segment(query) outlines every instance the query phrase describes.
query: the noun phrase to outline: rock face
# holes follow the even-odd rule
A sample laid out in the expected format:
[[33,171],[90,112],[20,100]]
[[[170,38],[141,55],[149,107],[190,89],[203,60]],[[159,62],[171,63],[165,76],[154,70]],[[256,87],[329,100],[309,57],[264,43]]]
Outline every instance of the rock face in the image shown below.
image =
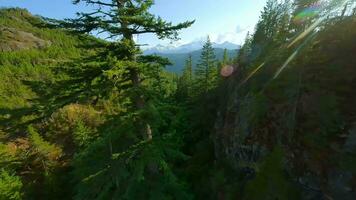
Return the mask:
[[0,50],[1,52],[10,51],[23,50],[27,50],[33,48],[43,48],[47,47],[51,45],[51,42],[49,41],[44,40],[38,37],[37,37],[31,33],[15,29],[15,28],[4,27],[0,27]]
[[[274,174],[272,169],[281,168],[286,180],[301,191],[302,199],[355,199],[356,193],[356,109],[355,105],[356,97],[354,90],[356,86],[356,56],[356,18],[352,18],[336,22],[318,34],[313,43],[306,47],[283,74],[279,78],[271,80],[276,70],[275,66],[281,66],[285,60],[281,58],[281,62],[266,62],[266,66],[241,87],[240,83],[245,79],[237,72],[227,80],[220,95],[220,107],[215,125],[215,155],[218,160],[226,161],[237,171],[249,170],[261,179],[269,174]],[[274,166],[265,171],[261,170],[261,163],[266,163],[266,156],[271,155],[275,148],[283,149],[283,162],[274,162]],[[272,175],[268,182],[276,179]]]

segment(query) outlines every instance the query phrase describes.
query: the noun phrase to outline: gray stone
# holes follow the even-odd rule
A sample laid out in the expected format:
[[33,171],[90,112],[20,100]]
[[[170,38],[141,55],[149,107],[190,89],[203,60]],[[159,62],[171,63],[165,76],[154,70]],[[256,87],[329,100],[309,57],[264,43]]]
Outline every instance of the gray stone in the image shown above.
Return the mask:
[[0,27],[0,52],[10,51],[25,50],[36,48],[34,49],[40,49],[45,48],[51,45],[51,42],[49,41],[44,40],[38,37],[37,37],[31,33],[15,29],[15,28],[4,27]]

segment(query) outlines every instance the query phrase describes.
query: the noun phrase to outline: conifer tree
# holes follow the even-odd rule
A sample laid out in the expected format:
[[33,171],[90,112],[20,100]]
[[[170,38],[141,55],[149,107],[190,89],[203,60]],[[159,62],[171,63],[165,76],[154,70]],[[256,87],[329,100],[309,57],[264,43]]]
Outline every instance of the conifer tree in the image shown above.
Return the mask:
[[[79,13],[79,18],[66,21],[66,25],[80,32],[89,33],[102,33],[108,36],[111,40],[104,53],[106,56],[104,73],[99,76],[104,76],[102,83],[108,85],[101,85],[100,90],[111,86],[116,91],[126,94],[119,97],[124,100],[125,109],[120,116],[114,116],[102,129],[105,134],[90,145],[74,159],[74,172],[77,183],[76,199],[157,199],[158,196],[165,199],[186,199],[184,189],[167,162],[173,156],[179,155],[179,148],[170,142],[175,135],[168,122],[162,119],[163,114],[169,114],[171,106],[162,99],[157,98],[157,92],[163,91],[162,67],[168,64],[167,60],[157,56],[143,56],[134,40],[134,36],[148,33],[156,35],[160,39],[178,39],[178,31],[191,25],[195,21],[189,21],[175,25],[160,18],[149,12],[150,7],[154,4],[154,0],[75,0],[75,4],[82,2],[96,8],[94,12],[88,13]],[[152,140],[154,134],[157,139]]]
[[268,0],[261,14],[259,22],[257,23],[255,32],[250,41],[251,51],[251,55],[250,60],[263,59],[265,58],[267,53],[277,48],[286,41],[289,32],[288,27],[289,22],[290,14],[289,15],[291,5],[290,1],[287,0],[282,3],[272,0]]
[[188,58],[186,61],[185,66],[183,71],[183,75],[189,83],[190,82],[191,82],[193,78],[193,62],[192,57],[190,54]]
[[229,61],[229,57],[227,49],[225,48],[224,50],[222,63],[225,64],[227,64]]
[[185,66],[184,66],[182,75],[179,78],[177,88],[177,95],[178,99],[185,99],[190,96],[192,87],[193,79],[193,64],[192,57],[190,54],[188,58],[185,62]]
[[217,76],[217,69],[216,56],[215,56],[213,47],[209,37],[208,36],[206,43],[204,44],[200,58],[200,62],[197,64],[195,72],[196,89],[198,94],[205,94],[216,86]]
[[[141,86],[143,75],[143,68],[145,63],[140,63],[138,58],[139,53],[139,49],[135,43],[134,36],[149,33],[154,34],[160,39],[168,38],[174,40],[178,39],[178,31],[188,27],[194,23],[194,21],[188,21],[174,25],[154,15],[149,12],[150,7],[154,4],[154,0],[74,0],[73,4],[85,3],[95,8],[95,12],[85,13],[78,13],[78,19],[68,20],[70,27],[75,29],[81,32],[90,33],[94,32],[107,34],[114,41],[108,50],[112,53],[109,54],[121,61],[119,65],[120,70],[125,69],[121,74],[120,78],[128,80],[118,80],[122,82],[130,81],[133,90],[131,98],[135,110],[141,110],[145,108],[145,98]],[[137,124],[141,130],[142,137],[151,140],[152,136],[150,125],[141,118]],[[117,69],[111,70],[111,75],[116,75]],[[152,58],[149,62],[154,63],[158,61]],[[109,78],[117,77],[117,75]]]
[[248,32],[245,38],[245,40],[243,44],[238,53],[237,57],[236,57],[234,62],[239,66],[240,66],[240,70],[244,71],[244,70],[248,64],[250,60],[251,56],[252,46],[252,39],[250,33]]
[[220,72],[221,68],[225,65],[229,64],[230,60],[228,53],[228,51],[229,50],[225,49],[224,48],[223,57],[221,61],[219,61],[218,66],[218,72]]
[[228,51],[225,47],[223,54],[223,56],[222,60],[218,61],[217,66],[217,77],[218,81],[222,80],[222,78],[220,74],[221,74],[221,69],[222,71],[223,67],[229,64],[230,64],[230,60],[229,58]]

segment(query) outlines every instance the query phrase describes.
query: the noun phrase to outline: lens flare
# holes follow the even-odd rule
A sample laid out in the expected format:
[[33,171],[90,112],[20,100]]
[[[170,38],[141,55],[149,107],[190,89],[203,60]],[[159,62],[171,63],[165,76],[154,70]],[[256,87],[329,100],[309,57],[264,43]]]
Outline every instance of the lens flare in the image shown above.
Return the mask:
[[[284,63],[277,71],[274,76],[273,79],[276,79],[280,74],[289,64],[298,54],[301,49],[314,38],[317,34],[317,32],[313,32],[313,33],[309,35],[299,47],[292,53]],[[304,37],[303,35],[302,39]],[[293,44],[292,42],[291,46]]]
[[304,38],[316,28],[325,18],[326,17],[322,17],[317,20],[297,37],[287,46],[289,48],[299,41],[300,40],[302,40]]
[[319,3],[314,3],[314,4],[304,9],[295,16],[293,20],[295,23],[300,24],[304,22],[308,19],[309,19],[318,15],[318,14],[321,10],[321,4]]
[[246,83],[253,75],[254,77],[254,73],[255,75],[265,64],[265,62],[260,65],[249,74],[239,85],[239,87]]
[[231,76],[234,71],[234,67],[229,65],[225,65],[227,66],[223,66],[220,72],[221,76],[226,77],[227,77]]
[[297,55],[299,51],[299,48],[292,54],[291,55],[285,62],[278,70],[275,74],[273,78],[274,79],[276,79],[280,74],[288,65]]

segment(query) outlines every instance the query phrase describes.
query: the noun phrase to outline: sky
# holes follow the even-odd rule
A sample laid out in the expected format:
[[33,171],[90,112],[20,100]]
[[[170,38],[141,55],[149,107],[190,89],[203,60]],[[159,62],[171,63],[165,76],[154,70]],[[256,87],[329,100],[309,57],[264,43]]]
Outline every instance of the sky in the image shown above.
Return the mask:
[[[265,4],[266,0],[156,0],[154,5],[151,9],[152,13],[174,23],[177,23],[189,20],[197,20],[191,27],[180,32],[180,36],[181,40],[172,44],[173,45],[183,44],[199,40],[205,40],[208,35],[213,42],[221,43],[227,41],[237,44],[242,43],[248,31],[252,32],[259,18],[260,13]],[[15,7],[26,8],[33,14],[56,19],[71,18],[75,17],[76,12],[91,10],[84,5],[73,5],[70,0],[0,0],[0,7]],[[154,46],[158,44],[168,45],[171,41],[167,40],[163,41],[157,39],[152,35],[142,35],[136,38],[139,43]]]

